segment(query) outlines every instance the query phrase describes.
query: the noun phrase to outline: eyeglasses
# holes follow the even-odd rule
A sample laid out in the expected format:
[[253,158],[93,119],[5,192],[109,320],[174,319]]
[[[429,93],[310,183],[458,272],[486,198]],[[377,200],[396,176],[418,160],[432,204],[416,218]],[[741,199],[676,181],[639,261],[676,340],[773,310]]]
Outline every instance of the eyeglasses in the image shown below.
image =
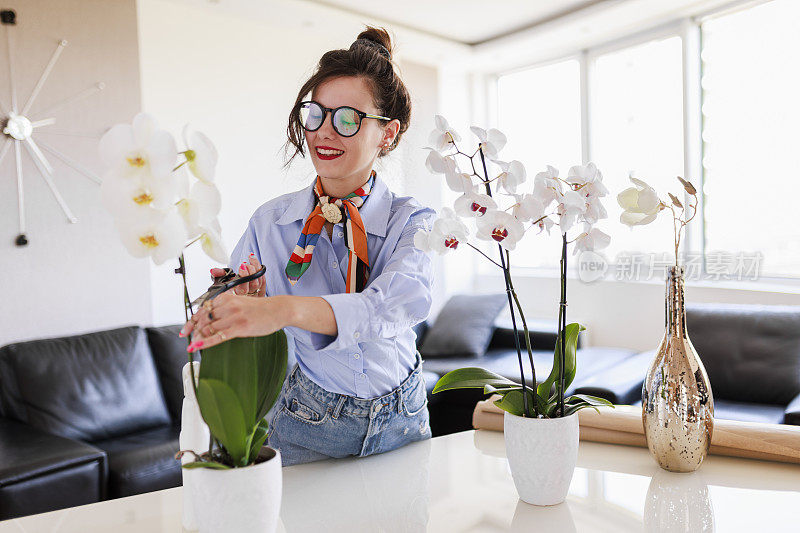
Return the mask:
[[363,118],[369,118],[388,121],[393,119],[383,116],[375,115],[363,112],[348,106],[342,106],[335,108],[327,108],[314,101],[305,101],[298,104],[302,127],[307,131],[315,131],[319,129],[324,122],[328,112],[332,112],[332,125],[334,130],[340,135],[344,137],[352,137],[359,131]]

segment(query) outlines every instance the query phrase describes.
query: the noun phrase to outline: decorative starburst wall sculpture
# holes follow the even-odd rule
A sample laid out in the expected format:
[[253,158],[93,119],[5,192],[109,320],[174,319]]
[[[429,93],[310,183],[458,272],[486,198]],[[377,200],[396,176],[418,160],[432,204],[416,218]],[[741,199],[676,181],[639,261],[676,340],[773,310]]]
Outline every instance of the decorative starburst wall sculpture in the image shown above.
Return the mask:
[[[8,57],[8,78],[10,85],[11,103],[10,108],[0,101],[0,162],[13,150],[15,161],[18,199],[19,232],[15,242],[17,246],[24,246],[29,243],[25,231],[24,190],[22,159],[23,146],[70,223],[74,223],[78,221],[71,211],[53,181],[54,169],[43,152],[47,152],[81,174],[99,184],[101,180],[84,166],[39,139],[34,139],[37,129],[55,124],[54,112],[100,91],[104,88],[104,84],[99,82],[76,94],[60,101],[39,112],[34,116],[30,115],[31,108],[64,49],[68,44],[66,40],[60,41],[25,103],[20,107],[18,103],[15,83],[14,46],[13,32],[16,25],[16,13],[11,10],[0,11],[0,21],[6,33]],[[83,136],[65,132],[64,135]]]

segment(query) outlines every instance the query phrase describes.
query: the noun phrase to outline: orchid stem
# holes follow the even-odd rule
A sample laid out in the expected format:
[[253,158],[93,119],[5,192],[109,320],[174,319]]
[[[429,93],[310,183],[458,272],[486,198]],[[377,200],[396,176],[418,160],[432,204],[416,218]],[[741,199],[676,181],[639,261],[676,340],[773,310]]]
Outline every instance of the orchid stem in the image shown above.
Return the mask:
[[486,254],[482,251],[470,243],[466,242],[465,244],[466,244],[474,249],[498,267],[503,268],[503,266],[492,259]]
[[[501,267],[503,268],[507,295],[514,333],[515,346],[517,351],[520,374],[523,399],[523,416],[530,417],[530,410],[528,404],[527,387],[526,385],[517,325],[511,291],[509,266],[507,266],[502,246],[498,242],[498,248],[500,253]],[[490,184],[488,182],[488,172],[484,155],[481,144],[476,152],[480,154],[480,156],[485,178],[484,182],[488,197],[492,197]],[[533,387],[534,395],[536,390],[536,386],[534,382]]]

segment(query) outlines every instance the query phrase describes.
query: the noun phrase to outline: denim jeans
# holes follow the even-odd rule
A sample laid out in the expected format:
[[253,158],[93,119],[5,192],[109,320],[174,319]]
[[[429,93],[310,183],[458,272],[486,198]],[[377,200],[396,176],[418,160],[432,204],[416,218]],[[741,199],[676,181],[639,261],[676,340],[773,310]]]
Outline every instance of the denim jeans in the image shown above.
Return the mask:
[[421,358],[418,352],[416,367],[398,387],[389,393],[373,399],[363,399],[327,391],[309,379],[296,365],[290,373],[278,398],[268,432],[268,445],[280,450],[284,466],[331,458],[341,458],[349,456],[365,456],[392,450],[409,443],[431,437],[425,384],[421,372]]

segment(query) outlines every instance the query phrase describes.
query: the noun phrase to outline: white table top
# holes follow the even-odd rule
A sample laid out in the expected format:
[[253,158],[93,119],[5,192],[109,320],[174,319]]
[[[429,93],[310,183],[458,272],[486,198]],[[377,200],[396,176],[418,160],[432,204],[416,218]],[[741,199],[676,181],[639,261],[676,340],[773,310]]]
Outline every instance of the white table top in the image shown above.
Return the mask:
[[[631,531],[707,532],[800,532],[800,465],[793,465],[710,455],[697,473],[676,474],[660,470],[645,448],[582,442],[567,502],[553,507],[534,507],[518,500],[506,459],[502,432],[471,431],[419,442],[389,453],[365,458],[324,461],[284,468],[284,491],[279,531],[293,532],[446,531],[518,531],[617,533]],[[0,533],[181,532],[182,492],[181,487],[1,522]]]

